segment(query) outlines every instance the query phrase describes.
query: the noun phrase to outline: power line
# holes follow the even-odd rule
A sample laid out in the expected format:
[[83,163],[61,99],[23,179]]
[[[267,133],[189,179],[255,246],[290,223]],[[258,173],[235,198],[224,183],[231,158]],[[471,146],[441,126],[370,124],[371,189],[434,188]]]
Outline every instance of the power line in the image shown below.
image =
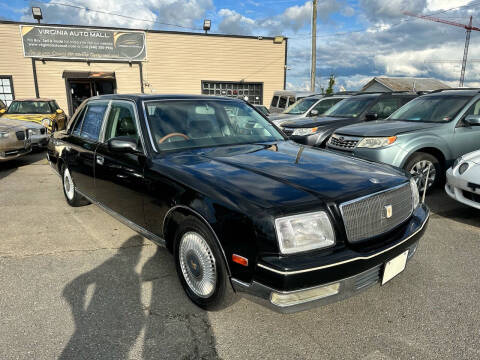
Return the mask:
[[55,2],[51,2],[47,5],[55,5],[73,8],[87,11],[88,12],[93,12],[108,15],[115,16],[127,19],[151,23],[160,24],[160,25],[176,27],[191,30],[203,31],[203,29],[194,27],[190,27],[176,24],[161,22],[156,20],[144,19],[134,17],[126,15],[111,12],[107,11],[93,9],[86,7],[81,6]]

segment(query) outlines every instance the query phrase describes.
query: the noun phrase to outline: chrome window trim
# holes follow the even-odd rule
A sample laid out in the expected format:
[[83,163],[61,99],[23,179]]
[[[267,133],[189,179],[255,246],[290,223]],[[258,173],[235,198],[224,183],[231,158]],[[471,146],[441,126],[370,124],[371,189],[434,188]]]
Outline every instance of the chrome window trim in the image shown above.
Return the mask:
[[115,103],[128,103],[132,105],[134,112],[135,118],[135,122],[137,127],[137,131],[142,144],[142,151],[144,155],[146,155],[145,142],[143,137],[143,133],[140,124],[139,115],[137,109],[136,103],[134,100],[122,99],[112,99],[109,103],[103,123],[100,135],[100,143],[105,144],[105,132],[112,105]]
[[382,254],[399,246],[409,240],[418,233],[423,230],[429,218],[430,214],[429,211],[424,221],[420,227],[416,231],[400,242],[380,252],[373,254],[369,256],[360,256],[343,261],[335,263],[307,269],[290,271],[281,271],[259,263],[256,265],[259,267],[278,274],[285,275],[292,275],[310,272],[324,269],[348,263],[359,260],[367,260],[373,258]]

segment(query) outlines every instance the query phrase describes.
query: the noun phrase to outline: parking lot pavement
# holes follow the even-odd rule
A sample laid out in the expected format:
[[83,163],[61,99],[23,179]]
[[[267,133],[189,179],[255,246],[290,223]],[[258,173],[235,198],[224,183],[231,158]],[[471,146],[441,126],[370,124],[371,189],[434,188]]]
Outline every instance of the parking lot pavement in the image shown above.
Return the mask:
[[0,164],[0,310],[0,359],[7,359],[99,359],[200,359],[254,359],[469,359],[480,358],[480,314],[478,310],[480,255],[480,212],[453,202],[440,189],[427,198],[433,213],[428,230],[417,253],[403,274],[382,287],[376,286],[353,298],[309,311],[288,315],[279,314],[243,299],[223,311],[207,313],[196,308],[185,296],[176,276],[172,258],[165,249],[159,249],[94,206],[71,209],[64,200],[59,179],[48,166],[41,152],[9,163]]

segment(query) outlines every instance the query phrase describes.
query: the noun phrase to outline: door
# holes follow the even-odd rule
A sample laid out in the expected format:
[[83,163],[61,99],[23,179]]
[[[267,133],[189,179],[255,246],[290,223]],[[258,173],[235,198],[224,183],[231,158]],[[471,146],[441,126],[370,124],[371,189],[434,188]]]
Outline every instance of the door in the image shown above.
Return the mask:
[[78,115],[72,132],[69,138],[70,145],[67,154],[67,164],[70,170],[72,178],[76,186],[81,192],[90,197],[94,198],[94,165],[95,151],[99,141],[100,132],[108,104],[108,101],[92,101],[87,103],[83,110]]
[[115,79],[68,79],[69,97],[69,103],[71,106],[70,110],[70,114],[73,114],[83,101],[93,96],[115,93],[116,86]]
[[95,166],[95,194],[97,201],[104,205],[118,214],[140,226],[145,227],[143,205],[145,190],[145,183],[143,173],[145,158],[144,154],[122,153],[111,151],[108,146],[108,140],[121,136],[128,136],[136,139],[141,149],[141,141],[138,129],[139,125],[134,103],[129,101],[112,101],[104,132],[104,141],[97,147]]
[[454,143],[452,149],[454,152],[454,159],[462,155],[480,149],[480,126],[471,126],[464,122],[465,118],[470,115],[480,115],[480,100],[475,102],[463,116],[462,118],[457,124],[455,128],[454,139]]

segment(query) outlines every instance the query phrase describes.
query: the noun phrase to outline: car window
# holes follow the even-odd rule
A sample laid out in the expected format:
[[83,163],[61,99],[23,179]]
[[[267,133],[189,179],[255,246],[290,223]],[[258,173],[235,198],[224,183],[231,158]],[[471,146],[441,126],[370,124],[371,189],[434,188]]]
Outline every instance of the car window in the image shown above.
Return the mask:
[[326,111],[324,115],[333,117],[337,117],[356,118],[377,98],[372,96],[363,96],[361,97],[353,97],[345,99],[339,102]]
[[274,126],[256,111],[245,103],[237,101],[183,100],[185,101],[170,100],[168,101],[152,101],[145,104],[148,123],[155,149],[160,150],[171,150],[186,149],[198,147],[210,147],[239,144],[258,143],[285,140]]
[[473,104],[465,114],[464,117],[471,115],[480,115],[480,100],[479,100]]
[[121,136],[129,136],[138,139],[138,129],[137,129],[135,113],[133,104],[128,102],[112,102],[109,114],[107,121],[105,133],[105,141],[108,141],[109,139]]
[[386,98],[378,101],[369,111],[369,113],[375,113],[378,115],[378,119],[384,119],[388,117],[401,106],[397,98]]
[[340,98],[333,98],[331,99],[325,99],[316,104],[312,110],[317,110],[319,115],[324,113],[334,105],[340,101],[344,99]]
[[471,100],[471,96],[459,95],[438,95],[440,96],[425,95],[417,98],[409,102],[392,114],[389,119],[392,120],[415,121],[424,122],[448,122],[452,120],[467,103]]
[[293,115],[297,115],[305,113],[314,103],[318,101],[318,98],[305,98],[296,102],[285,110],[284,113]]
[[6,113],[13,114],[47,114],[52,113],[49,103],[45,101],[13,101],[9,107]]
[[82,121],[80,132],[81,137],[96,141],[98,140],[103,120],[107,108],[108,102],[97,103],[93,102],[88,104],[87,103],[85,114]]
[[76,136],[80,136],[81,126],[82,126],[83,118],[85,114],[87,107],[88,106],[83,106],[79,111],[77,115],[75,115],[73,120],[74,124],[73,127],[72,134]]
[[277,107],[278,102],[279,98],[279,96],[273,96],[271,104],[272,107]]
[[278,107],[281,108],[286,108],[287,102],[287,97],[282,96],[281,98],[280,96]]
[[51,107],[53,111],[51,112],[55,112],[58,108],[59,110],[59,108],[56,102],[54,101],[50,101],[49,104],[50,102],[50,107]]
[[288,106],[290,106],[294,104],[296,102],[295,97],[289,97],[288,102]]

